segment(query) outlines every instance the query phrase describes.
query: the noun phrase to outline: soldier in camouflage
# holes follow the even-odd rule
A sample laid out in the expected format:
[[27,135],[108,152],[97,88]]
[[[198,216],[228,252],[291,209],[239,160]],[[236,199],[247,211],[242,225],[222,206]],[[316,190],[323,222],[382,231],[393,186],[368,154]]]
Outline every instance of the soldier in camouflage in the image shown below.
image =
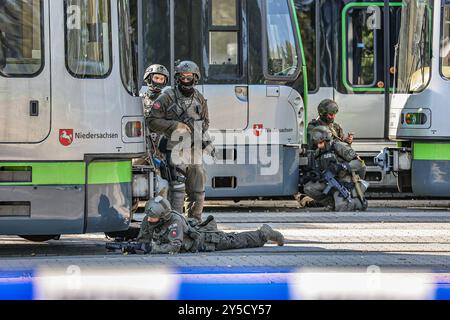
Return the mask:
[[213,217],[209,217],[206,221],[200,224],[196,219],[187,219],[182,215],[172,210],[169,202],[160,196],[149,202],[145,209],[146,216],[141,226],[141,230],[134,248],[140,248],[133,253],[167,254],[207,252],[219,251],[235,249],[254,248],[263,247],[268,241],[272,241],[276,243],[280,246],[284,246],[284,237],[280,232],[273,230],[269,225],[264,225],[257,231],[238,233],[226,233],[218,230],[217,225]]
[[144,114],[147,127],[147,145],[149,146],[149,150],[151,150],[150,146],[153,144],[157,149],[152,152],[159,153],[158,147],[161,143],[161,136],[156,133],[151,131],[148,124],[149,118],[153,105],[156,100],[161,94],[163,89],[167,86],[170,76],[169,72],[165,66],[157,64],[155,64],[148,67],[145,73],[144,77],[144,81],[147,85],[148,89],[143,95],[143,100]]
[[[362,162],[358,159],[356,152],[347,144],[334,139],[332,134],[327,126],[320,126],[313,129],[311,133],[311,140],[315,148],[315,161],[316,177],[307,183],[304,188],[305,193],[319,203],[328,207],[333,211],[362,211],[367,209],[368,204],[364,194],[368,187],[367,183],[360,178],[359,172],[365,173],[365,167]],[[351,195],[351,200],[344,199],[338,191],[332,190],[331,194],[323,194],[328,185],[321,175],[327,170],[330,170],[335,176],[336,180],[350,191]]]
[[[205,197],[206,171],[203,165],[203,153],[211,144],[203,143],[209,128],[209,118],[207,102],[200,92],[194,88],[201,78],[200,69],[193,61],[183,61],[176,66],[175,73],[176,87],[167,89],[154,103],[149,115],[148,125],[151,130],[160,134],[167,138],[167,157],[171,164],[177,167],[177,171],[185,177],[185,185],[178,182],[171,183],[169,194],[169,200],[174,210],[183,213],[184,202],[186,197],[186,213],[189,218],[194,218],[201,222]],[[180,161],[177,147],[180,143],[179,138],[187,136],[193,141],[200,140],[201,150],[195,149],[195,143],[189,144],[190,161]]]
[[310,150],[314,148],[311,138],[313,129],[320,126],[327,126],[330,130],[334,139],[339,141],[344,142],[350,145],[353,143],[354,138],[351,134],[344,138],[344,132],[341,126],[335,122],[336,116],[339,111],[339,107],[335,101],[327,99],[320,103],[318,108],[319,118],[315,119],[310,122],[307,129],[308,135],[308,145]]

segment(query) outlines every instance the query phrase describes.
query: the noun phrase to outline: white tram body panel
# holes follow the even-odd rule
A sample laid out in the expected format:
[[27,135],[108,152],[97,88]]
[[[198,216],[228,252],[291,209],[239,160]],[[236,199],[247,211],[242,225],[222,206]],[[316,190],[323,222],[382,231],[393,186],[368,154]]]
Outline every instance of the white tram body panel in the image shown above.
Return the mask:
[[[123,33],[124,25],[131,25],[130,14],[133,9],[123,0],[73,0],[61,1],[41,0],[4,2],[0,12],[2,55],[0,65],[0,234],[23,235],[52,235],[119,231],[128,229],[131,218],[132,194],[132,159],[144,154],[143,113],[140,99],[133,89],[129,75],[135,66],[126,63],[134,45],[130,36]],[[41,67],[26,75],[20,73],[32,69],[39,60]]]

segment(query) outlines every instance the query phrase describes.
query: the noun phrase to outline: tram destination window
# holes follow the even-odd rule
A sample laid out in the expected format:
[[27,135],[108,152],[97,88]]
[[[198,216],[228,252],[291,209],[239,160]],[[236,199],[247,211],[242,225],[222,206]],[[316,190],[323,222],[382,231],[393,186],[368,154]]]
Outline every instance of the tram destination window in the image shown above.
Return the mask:
[[440,55],[441,59],[441,72],[442,76],[448,80],[450,80],[450,4],[448,4],[443,8],[442,17],[442,28],[441,51]]
[[230,77],[235,78],[239,76],[240,72],[239,68],[240,60],[240,26],[238,10],[238,0],[211,0],[209,35],[209,75],[219,79],[221,77],[226,78]]
[[103,78],[107,77],[111,70],[112,64],[111,39],[111,27],[110,4],[110,0],[65,0],[66,29],[66,62],[68,70],[74,77],[83,78]]
[[287,1],[273,0],[267,0],[267,14],[266,18],[267,26],[267,73],[269,77],[286,78],[293,78],[297,73],[299,68],[297,48],[295,38],[294,31],[289,8]]
[[347,51],[348,71],[347,69],[348,80],[350,84],[356,87],[360,86],[369,87],[373,87],[376,83],[377,78],[376,71],[376,63],[377,55],[376,40],[377,34],[375,29],[368,23],[373,13],[369,12],[366,7],[349,10],[347,25],[348,40],[347,45]]
[[394,90],[397,93],[417,93],[423,91],[428,85],[431,79],[432,44],[433,26],[433,1],[412,1],[407,3],[402,8],[402,18],[400,31],[398,52],[396,61],[398,68],[398,76]]
[[43,5],[41,0],[21,0],[16,1],[0,1],[0,76],[7,77],[33,77],[40,73],[43,67],[44,61],[43,55],[44,51],[43,44]]
[[121,77],[123,84],[129,93],[134,96],[139,96],[138,66],[138,59],[137,55],[138,49],[138,33],[137,19],[138,15],[137,4],[137,0],[118,0],[119,16],[119,36],[120,58],[120,63]]

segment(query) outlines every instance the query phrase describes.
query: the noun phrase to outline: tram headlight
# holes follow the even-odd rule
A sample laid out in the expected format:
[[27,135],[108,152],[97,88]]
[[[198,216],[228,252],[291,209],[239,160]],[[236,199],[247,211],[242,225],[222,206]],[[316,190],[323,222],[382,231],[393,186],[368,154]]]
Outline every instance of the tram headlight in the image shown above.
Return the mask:
[[143,125],[141,121],[131,121],[127,123],[125,127],[125,133],[128,138],[138,138],[143,136]]
[[422,113],[406,113],[404,116],[404,121],[406,124],[407,125],[424,125],[427,123],[428,119],[426,114]]

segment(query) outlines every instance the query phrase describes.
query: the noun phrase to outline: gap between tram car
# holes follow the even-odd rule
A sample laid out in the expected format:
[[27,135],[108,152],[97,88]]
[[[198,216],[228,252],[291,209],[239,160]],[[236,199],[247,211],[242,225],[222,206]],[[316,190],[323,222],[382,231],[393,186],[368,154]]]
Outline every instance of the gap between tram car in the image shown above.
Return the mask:
[[0,272],[0,300],[23,300],[90,299],[105,300],[110,299],[151,300],[279,300],[356,299],[360,300],[383,299],[433,300],[450,300],[450,277],[439,273],[383,272],[375,267],[360,271],[350,270],[298,270],[291,268],[200,268],[159,269],[155,267],[128,270],[124,273],[119,270],[92,269],[83,271],[74,265],[64,270],[48,270],[42,269],[31,271]]

